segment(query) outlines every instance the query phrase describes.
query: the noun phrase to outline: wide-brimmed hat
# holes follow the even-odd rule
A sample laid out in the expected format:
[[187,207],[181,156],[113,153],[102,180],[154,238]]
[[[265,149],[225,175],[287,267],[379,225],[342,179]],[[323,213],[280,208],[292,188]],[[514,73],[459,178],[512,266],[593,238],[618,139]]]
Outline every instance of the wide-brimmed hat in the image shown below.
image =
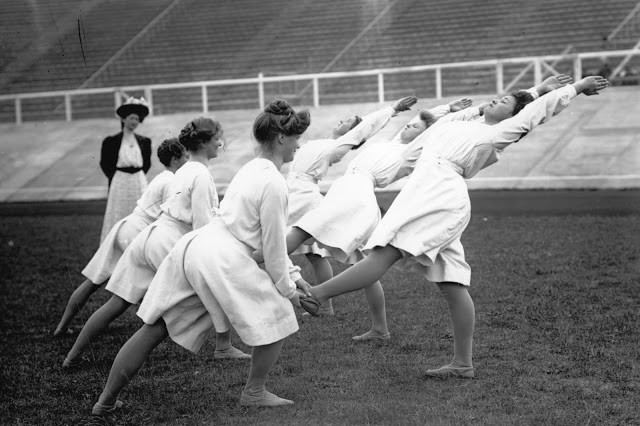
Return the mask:
[[147,101],[142,96],[139,100],[133,97],[130,97],[120,106],[116,110],[116,114],[121,118],[125,118],[131,114],[137,114],[141,122],[143,121],[145,117],[149,115],[149,105]]

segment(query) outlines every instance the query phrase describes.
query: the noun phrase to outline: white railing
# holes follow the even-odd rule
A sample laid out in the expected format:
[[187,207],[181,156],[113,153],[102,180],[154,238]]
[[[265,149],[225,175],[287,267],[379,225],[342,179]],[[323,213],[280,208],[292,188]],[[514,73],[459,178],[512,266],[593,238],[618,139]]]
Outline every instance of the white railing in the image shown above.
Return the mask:
[[320,105],[319,84],[320,80],[328,80],[349,77],[377,76],[377,100],[382,103],[385,99],[384,75],[430,71],[435,71],[435,94],[437,99],[442,98],[442,70],[492,66],[495,70],[495,91],[499,94],[505,91],[503,66],[507,65],[520,64],[533,67],[535,85],[542,80],[543,69],[554,74],[558,73],[550,63],[561,60],[571,60],[573,64],[573,76],[579,78],[582,74],[582,64],[585,59],[614,58],[640,55],[640,49],[605,51],[559,55],[551,55],[448,63],[356,71],[319,73],[278,76],[264,76],[261,72],[256,78],[247,78],[161,84],[98,88],[0,95],[0,101],[14,101],[15,123],[22,124],[22,101],[28,99],[64,97],[65,120],[71,121],[73,117],[71,100],[73,96],[81,96],[110,93],[114,93],[114,106],[120,105],[121,92],[142,91],[151,105],[151,114],[153,114],[153,92],[170,89],[201,88],[202,112],[207,114],[209,107],[207,87],[256,84],[258,105],[265,105],[265,84],[269,83],[301,81],[311,80],[313,88],[313,103],[316,107]]

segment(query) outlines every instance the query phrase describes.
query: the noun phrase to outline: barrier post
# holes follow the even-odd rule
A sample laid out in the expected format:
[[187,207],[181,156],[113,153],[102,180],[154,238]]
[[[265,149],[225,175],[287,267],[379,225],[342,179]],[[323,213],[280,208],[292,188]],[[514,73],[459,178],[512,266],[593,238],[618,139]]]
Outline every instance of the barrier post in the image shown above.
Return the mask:
[[383,73],[378,73],[378,101],[379,103],[383,103],[385,102],[384,97],[384,78]]
[[441,67],[437,67],[435,70],[435,74],[436,92],[436,99],[442,99],[442,71]]
[[22,115],[21,102],[21,98],[17,97],[15,99],[15,116],[16,124],[22,124]]
[[265,103],[264,86],[263,77],[264,79],[264,75],[261,71],[258,75],[258,87],[259,103],[259,107],[260,109],[264,108]]

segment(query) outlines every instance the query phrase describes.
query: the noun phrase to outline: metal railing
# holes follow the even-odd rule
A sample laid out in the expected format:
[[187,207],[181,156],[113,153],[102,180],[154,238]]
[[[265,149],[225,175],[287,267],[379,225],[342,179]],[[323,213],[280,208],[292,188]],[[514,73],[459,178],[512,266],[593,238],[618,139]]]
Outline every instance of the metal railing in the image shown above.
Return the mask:
[[449,63],[342,72],[317,73],[277,76],[265,76],[261,73],[255,78],[246,78],[130,86],[97,88],[0,95],[0,101],[13,101],[14,105],[15,123],[22,124],[22,101],[28,99],[60,97],[64,99],[65,120],[69,121],[73,120],[72,101],[73,96],[82,96],[113,93],[114,99],[114,108],[121,104],[121,92],[142,91],[151,106],[151,116],[153,112],[153,94],[162,90],[196,88],[200,88],[202,112],[206,114],[209,110],[208,87],[244,85],[256,85],[257,106],[265,106],[265,84],[282,82],[311,81],[313,90],[313,104],[316,108],[321,104],[319,87],[320,81],[352,77],[377,76],[377,100],[381,103],[385,101],[385,76],[402,73],[414,73],[428,71],[435,71],[435,96],[438,100],[443,97],[442,70],[482,67],[493,67],[495,71],[495,92],[499,94],[505,92],[504,75],[504,66],[516,64],[533,67],[534,83],[539,83],[543,77],[543,69],[551,73],[557,74],[554,61],[565,60],[572,61],[573,78],[580,78],[583,73],[583,61],[591,59],[640,56],[640,48],[636,49],[538,56]]

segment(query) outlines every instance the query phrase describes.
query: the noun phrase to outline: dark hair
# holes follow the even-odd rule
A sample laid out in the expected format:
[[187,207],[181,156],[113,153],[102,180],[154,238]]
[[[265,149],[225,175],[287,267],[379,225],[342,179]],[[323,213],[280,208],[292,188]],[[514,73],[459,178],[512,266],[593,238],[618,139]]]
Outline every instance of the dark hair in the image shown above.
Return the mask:
[[524,90],[520,90],[512,93],[511,95],[515,97],[516,103],[512,115],[514,116],[520,112],[527,104],[531,103],[534,99],[532,94]]
[[349,130],[351,130],[356,127],[356,126],[362,122],[362,118],[361,117],[356,115],[355,117],[354,115],[354,121],[351,126]]
[[426,124],[426,128],[428,128],[434,124],[437,120],[437,118],[430,112],[426,110],[421,110],[419,114],[419,118]]
[[276,136],[281,133],[287,136],[298,135],[304,133],[310,124],[310,115],[307,109],[296,113],[286,100],[275,100],[266,107],[263,112],[259,114],[254,123],[253,128],[253,134],[256,140],[262,145],[270,145]]
[[170,138],[163,141],[159,146],[157,150],[157,155],[160,161],[164,166],[169,167],[173,158],[180,159],[185,155],[186,150],[184,146],[179,142],[178,138]]
[[222,130],[221,124],[217,121],[204,117],[199,117],[190,122],[182,129],[178,138],[180,143],[189,151],[196,151],[201,148],[201,146],[209,142],[213,136],[221,132]]

